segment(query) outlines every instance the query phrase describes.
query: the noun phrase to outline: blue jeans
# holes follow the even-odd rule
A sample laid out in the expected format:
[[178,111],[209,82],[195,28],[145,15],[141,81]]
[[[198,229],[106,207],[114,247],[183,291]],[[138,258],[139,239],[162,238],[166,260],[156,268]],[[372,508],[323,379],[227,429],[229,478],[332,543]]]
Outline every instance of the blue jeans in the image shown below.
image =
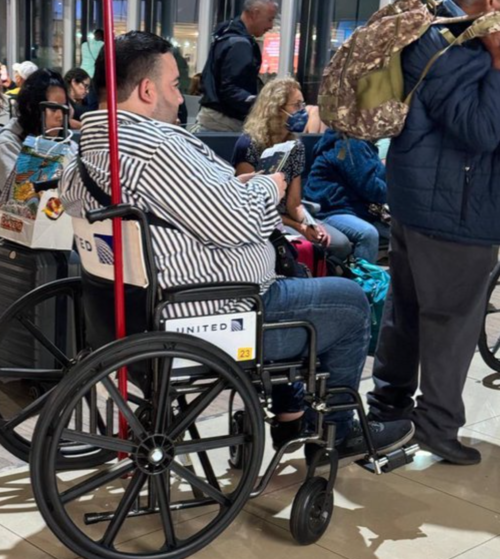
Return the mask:
[[378,222],[370,223],[356,216],[349,214],[335,214],[324,220],[325,223],[337,229],[346,235],[347,237],[354,245],[353,254],[356,258],[362,258],[372,263],[376,263],[379,245],[379,235],[387,239],[389,233],[389,226]]
[[[292,278],[277,280],[263,297],[266,322],[305,320],[311,322],[315,326],[317,333],[317,352],[322,370],[330,372],[327,387],[346,386],[358,389],[363,367],[366,359],[370,335],[370,311],[367,299],[360,287],[351,280],[333,277],[304,279]],[[265,360],[277,360],[294,359],[307,354],[307,333],[302,329],[282,329],[266,333],[264,343]],[[273,413],[296,412],[302,410],[304,389],[302,383],[276,386],[273,391]],[[337,438],[343,438],[351,427],[353,411],[328,413],[325,421],[337,423]],[[345,401],[346,397],[338,396],[328,402],[338,402]]]

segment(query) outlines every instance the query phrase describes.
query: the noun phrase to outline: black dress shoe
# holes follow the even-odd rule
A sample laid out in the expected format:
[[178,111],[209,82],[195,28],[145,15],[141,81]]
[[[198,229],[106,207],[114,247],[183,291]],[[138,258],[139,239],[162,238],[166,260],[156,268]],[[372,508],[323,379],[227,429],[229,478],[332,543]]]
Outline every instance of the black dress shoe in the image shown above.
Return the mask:
[[481,455],[478,450],[464,445],[457,439],[439,439],[433,440],[422,437],[417,429],[413,440],[418,443],[422,450],[428,451],[442,458],[447,462],[458,465],[474,465],[481,462]]

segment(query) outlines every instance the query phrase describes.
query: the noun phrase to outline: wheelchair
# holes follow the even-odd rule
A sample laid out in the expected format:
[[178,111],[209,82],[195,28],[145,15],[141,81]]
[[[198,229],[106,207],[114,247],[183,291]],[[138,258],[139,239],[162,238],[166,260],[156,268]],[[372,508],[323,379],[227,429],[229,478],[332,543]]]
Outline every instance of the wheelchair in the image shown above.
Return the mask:
[[500,329],[500,262],[497,263],[490,276],[487,294],[487,306],[479,339],[478,346],[480,354],[484,361],[495,373],[489,375],[483,379],[483,383],[486,387],[500,391],[500,337],[499,333]]
[[[249,499],[262,495],[286,451],[295,445],[309,443],[317,447],[310,460],[303,483],[294,500],[290,522],[291,535],[302,546],[316,542],[328,528],[334,509],[333,492],[339,461],[335,445],[335,425],[323,425],[323,415],[332,411],[355,410],[360,418],[368,451],[361,465],[380,475],[412,461],[416,445],[380,457],[374,448],[359,394],[350,388],[326,389],[327,372],[319,370],[316,353],[316,332],[311,324],[303,321],[266,324],[257,284],[219,284],[193,285],[167,290],[159,290],[147,217],[137,209],[122,205],[89,212],[86,219],[74,219],[75,236],[82,263],[82,279],[58,281],[33,291],[12,306],[2,317],[0,331],[21,323],[53,356],[55,365],[45,370],[13,367],[2,374],[46,381],[47,390],[9,421],[2,420],[1,443],[30,456],[31,479],[36,502],[47,525],[62,542],[75,553],[90,559],[115,559],[129,557],[186,558],[209,544],[230,525]],[[272,386],[300,381],[306,384],[306,404],[316,412],[315,428],[277,450],[266,468],[263,463],[266,423],[273,421],[270,412]],[[64,354],[37,329],[27,314],[34,302],[42,304],[50,297],[61,297],[71,304],[75,338],[71,355]],[[121,217],[126,248],[124,272],[127,307],[127,337],[114,341],[112,242],[111,218]],[[303,328],[308,334],[309,350],[306,357],[286,362],[265,363],[263,353],[263,334],[277,328]],[[180,319],[173,310],[219,300],[252,301],[251,310]],[[326,478],[319,475],[319,465],[326,454],[329,466]],[[331,396],[345,394],[349,400],[331,405]]]

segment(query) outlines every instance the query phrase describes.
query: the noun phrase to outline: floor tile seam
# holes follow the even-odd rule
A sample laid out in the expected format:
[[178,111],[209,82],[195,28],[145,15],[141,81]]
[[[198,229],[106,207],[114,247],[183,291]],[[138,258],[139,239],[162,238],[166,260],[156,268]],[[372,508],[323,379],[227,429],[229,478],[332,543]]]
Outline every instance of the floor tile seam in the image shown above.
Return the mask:
[[[283,527],[268,520],[252,512],[245,510],[246,513],[267,524],[271,526],[289,534],[291,539],[293,540],[290,531]],[[318,547],[328,552],[333,555],[336,555],[345,559],[350,559],[350,558],[340,553],[327,548],[323,546],[316,542],[308,547],[309,549],[314,546],[314,547]]]
[[473,506],[489,512],[494,514],[498,516],[500,514],[500,510],[496,510],[486,507],[482,506],[463,498],[448,492],[444,490],[407,477],[403,475],[396,472],[392,472],[391,474],[405,480],[419,485],[438,492]]
[[[38,549],[44,553],[55,559],[61,559],[41,547],[29,539],[22,535],[18,533],[14,530],[2,524],[0,519],[0,527],[1,527],[32,546]],[[155,529],[148,532],[144,533],[139,536],[132,537],[119,542],[117,545],[120,546],[131,542],[151,535],[157,532],[161,532],[162,530],[160,527],[159,529]],[[176,525],[180,525],[190,521],[199,519],[211,514],[213,513],[208,512],[192,518],[188,518],[180,522],[176,523]],[[60,541],[57,537],[50,529],[46,524],[43,529],[48,531],[59,541]],[[71,559],[76,559],[80,556],[75,556]]]
[[54,559],[59,559],[58,557],[42,548],[38,545],[29,540],[23,536],[19,534],[10,528],[7,527],[3,525],[0,526],[6,531],[10,533],[21,540],[25,543],[34,548],[40,551],[48,556],[53,558]]
[[[473,424],[475,425],[468,427],[464,428],[468,430],[478,434],[483,435],[496,440],[500,440],[500,435],[492,435],[478,430],[474,428],[481,424],[486,422],[480,422],[476,424]],[[491,418],[494,419],[499,419],[498,415],[496,418]],[[487,443],[489,442],[487,441],[483,441]],[[485,420],[488,421],[490,420]]]
[[[116,545],[119,547],[123,545],[143,538],[149,536],[158,532],[162,532],[164,529],[160,528],[151,531],[132,538],[125,540],[121,541]],[[208,512],[201,515],[183,520],[174,524],[174,530],[176,526],[181,525],[187,522],[200,519],[213,513],[212,512]]]
[[490,542],[498,538],[500,536],[498,535],[497,535],[480,544],[474,546],[464,551],[457,555],[455,555],[448,559],[457,559],[462,556],[469,552],[482,547],[486,545]]

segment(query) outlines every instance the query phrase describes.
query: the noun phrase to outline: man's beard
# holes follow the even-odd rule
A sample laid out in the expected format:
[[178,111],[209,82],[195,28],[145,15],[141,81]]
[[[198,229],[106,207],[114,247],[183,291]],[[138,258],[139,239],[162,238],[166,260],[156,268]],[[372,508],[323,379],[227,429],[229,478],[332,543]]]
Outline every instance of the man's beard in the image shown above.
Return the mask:
[[153,113],[152,118],[159,121],[171,124],[175,124],[177,119],[177,113],[174,114],[174,108],[167,100],[161,99],[163,100],[159,101]]

